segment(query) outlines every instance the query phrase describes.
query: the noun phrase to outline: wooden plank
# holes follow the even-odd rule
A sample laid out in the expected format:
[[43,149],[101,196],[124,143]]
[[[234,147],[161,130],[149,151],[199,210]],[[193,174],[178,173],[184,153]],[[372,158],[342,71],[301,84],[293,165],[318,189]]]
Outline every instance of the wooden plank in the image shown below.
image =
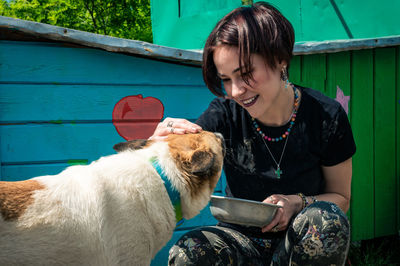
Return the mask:
[[[4,180],[3,179],[3,177],[2,170],[3,172],[2,166],[3,168],[2,163],[2,157],[1,148],[0,150],[0,181]],[[2,145],[2,136],[0,133],[0,148]],[[1,125],[0,127],[1,129]]]
[[58,161],[63,161],[71,159],[88,159],[89,162],[97,159],[101,156],[115,153],[112,147],[115,144],[124,141],[118,134],[114,126],[110,123],[100,123],[98,124],[49,124],[39,125],[31,124],[22,126],[16,125],[0,126],[0,134],[2,137],[2,141],[0,149],[2,156],[2,160],[3,164],[14,164],[18,162],[35,162]]
[[399,45],[396,49],[396,86],[397,84],[396,93],[396,128],[396,160],[397,164],[396,167],[397,187],[397,191],[396,189],[397,195],[397,230],[400,235],[400,47]]
[[[345,109],[347,106],[349,120],[351,123],[351,110],[349,110],[351,99],[349,101],[345,101],[341,100],[340,94],[342,91],[345,96],[350,96],[351,79],[350,72],[351,61],[350,52],[340,52],[342,53],[328,54],[326,58],[327,61],[326,66],[327,75],[326,78],[326,85],[324,93],[330,97],[340,102]],[[351,222],[352,205],[346,213]],[[340,91],[340,93],[337,92]]]
[[294,56],[291,61],[289,71],[289,80],[293,83],[299,85],[301,84],[301,63],[302,57],[300,56]]
[[394,103],[395,95],[395,48],[382,48],[375,51],[375,80],[374,85],[375,89],[374,96],[375,102],[374,106],[375,152],[375,222],[375,237],[378,237],[397,233],[396,226],[396,208],[395,204],[396,200],[395,159],[395,107]]
[[191,85],[204,86],[200,67],[188,66],[152,60],[145,58],[135,57],[127,55],[114,53],[92,48],[76,48],[68,47],[57,44],[46,43],[46,46],[39,43],[7,41],[0,41],[0,82],[3,83],[20,83],[83,84],[117,84],[136,85],[140,84],[187,85]]
[[118,52],[122,52],[157,58],[167,59],[185,62],[194,62],[198,63],[201,59],[201,54],[197,52],[167,47],[135,40],[118,38],[77,30],[30,21],[0,16],[0,29],[10,29],[10,31],[18,31],[26,33],[29,35],[57,41],[61,41],[94,47],[104,49],[108,51]]
[[116,86],[66,85],[37,85],[15,84],[1,84],[0,89],[0,123],[12,123],[30,121],[54,121],[58,122],[67,121],[86,121],[90,120],[111,121],[114,107],[121,99],[127,96],[142,95],[144,99],[136,101],[145,104],[150,104],[148,97],[153,97],[159,100],[163,106],[165,116],[178,117],[190,119],[195,119],[207,108],[209,103],[215,96],[204,86],[159,86],[155,85],[143,86],[139,85],[131,86]]
[[55,175],[59,173],[69,166],[77,164],[78,160],[82,164],[87,164],[87,160],[81,159],[76,160],[67,160],[53,163],[49,162],[45,162],[32,164],[28,165],[24,164],[20,165],[21,164],[15,165],[6,165],[2,167],[2,171],[3,181],[19,181],[28,179],[39,176],[50,175]]
[[302,83],[304,86],[312,88],[320,91],[326,93],[325,89],[326,77],[327,73],[326,72],[326,54],[316,54],[314,55],[307,55],[303,56],[302,71]]
[[[386,37],[374,38],[352,39],[317,41],[309,41],[296,44],[294,48],[294,54],[299,55],[307,54],[328,53],[333,53],[345,51],[358,50],[383,47],[398,46],[400,43],[400,36],[384,36]],[[311,23],[315,23],[314,19]],[[314,3],[311,4],[314,5]]]
[[[351,61],[350,52],[340,52],[342,53],[328,54],[326,58],[327,62],[326,67],[327,74],[326,77],[326,89],[324,94],[340,102],[344,108],[347,105],[349,121],[352,122],[351,116],[351,112],[350,107],[351,99],[350,97],[350,101],[342,101],[338,92],[338,88],[340,88],[340,91],[344,93],[344,96],[350,96],[351,78],[351,66]],[[351,211],[352,207],[350,205],[350,210],[346,213],[351,221]]]
[[351,73],[350,69],[351,61],[349,52],[340,52],[342,53],[328,54],[327,57],[327,77],[326,94],[332,98],[336,99],[337,90],[338,85],[346,96],[350,95],[350,73]]
[[0,126],[0,133],[2,140],[0,149],[3,164],[30,163],[52,161],[64,161],[72,159],[86,159],[90,162],[97,159],[102,156],[114,154],[113,145],[117,143],[125,141],[117,132],[113,124],[109,123],[100,123],[96,124],[41,124],[37,125],[33,124],[22,126],[16,125]]
[[352,241],[374,238],[374,178],[373,173],[374,169],[373,165],[374,161],[374,143],[373,139],[374,135],[373,122],[373,104],[374,100],[373,95],[373,50],[362,50],[352,52],[352,66],[351,71],[352,75],[351,94],[351,105],[352,127],[357,149],[356,153],[353,158],[353,168],[351,209]]

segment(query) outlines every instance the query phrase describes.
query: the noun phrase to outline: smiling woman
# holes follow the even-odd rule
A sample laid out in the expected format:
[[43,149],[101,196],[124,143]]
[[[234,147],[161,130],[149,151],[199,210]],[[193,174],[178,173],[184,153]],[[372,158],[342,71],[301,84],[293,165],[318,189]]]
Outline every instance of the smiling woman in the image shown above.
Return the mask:
[[[287,62],[281,62],[273,69],[266,65],[262,56],[257,54],[253,54],[250,59],[251,63],[249,70],[243,71],[243,67],[238,66],[238,62],[240,62],[238,49],[233,46],[221,44],[213,50],[213,60],[218,71],[218,76],[222,81],[227,97],[234,100],[248,111],[252,117],[257,119],[265,124],[269,124],[278,126],[286,123],[292,111],[291,108],[286,108],[292,104],[294,95],[293,90],[281,90],[281,72],[287,69]],[[283,113],[281,110],[280,106],[284,106]],[[249,90],[244,89],[248,86]]]
[[[349,207],[352,170],[352,157],[355,152],[355,145],[350,125],[346,113],[340,104],[315,90],[292,84],[288,78],[288,71],[293,53],[294,33],[292,25],[276,8],[265,2],[258,2],[252,5],[235,9],[219,21],[207,39],[203,54],[203,78],[210,91],[219,97],[213,100],[207,109],[194,124],[184,120],[170,118],[159,125],[151,138],[162,137],[170,133],[182,134],[203,129],[220,133],[225,137],[226,151],[224,167],[227,182],[226,195],[231,197],[280,205],[273,218],[268,224],[261,227],[243,225],[243,221],[226,223],[222,222],[216,226],[196,229],[182,236],[170,250],[169,265],[211,265],[222,264],[282,265],[295,264],[342,265],[346,258],[350,238],[348,221],[345,213]],[[172,133],[167,128],[167,123],[173,123],[175,129]]]

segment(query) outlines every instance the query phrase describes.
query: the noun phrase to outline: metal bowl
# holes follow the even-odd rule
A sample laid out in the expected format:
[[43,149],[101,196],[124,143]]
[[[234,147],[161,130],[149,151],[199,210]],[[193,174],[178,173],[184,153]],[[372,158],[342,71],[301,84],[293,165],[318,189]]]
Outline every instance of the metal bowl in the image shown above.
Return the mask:
[[223,222],[237,224],[248,226],[262,227],[269,224],[272,220],[278,208],[281,208],[281,206],[273,204],[266,203],[236,198],[211,195],[210,209],[212,214],[218,221]]

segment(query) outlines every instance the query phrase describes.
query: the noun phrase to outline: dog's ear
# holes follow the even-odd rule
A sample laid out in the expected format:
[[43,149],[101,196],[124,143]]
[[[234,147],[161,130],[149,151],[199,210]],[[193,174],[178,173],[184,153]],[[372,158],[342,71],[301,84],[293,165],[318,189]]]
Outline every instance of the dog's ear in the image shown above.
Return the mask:
[[191,169],[192,173],[201,173],[205,172],[210,169],[213,165],[215,157],[215,154],[210,151],[198,150],[192,154],[191,161]]
[[115,151],[120,152],[127,150],[136,150],[141,149],[146,146],[152,142],[151,140],[139,139],[135,139],[137,140],[132,140],[124,142],[119,143],[114,145],[113,147]]

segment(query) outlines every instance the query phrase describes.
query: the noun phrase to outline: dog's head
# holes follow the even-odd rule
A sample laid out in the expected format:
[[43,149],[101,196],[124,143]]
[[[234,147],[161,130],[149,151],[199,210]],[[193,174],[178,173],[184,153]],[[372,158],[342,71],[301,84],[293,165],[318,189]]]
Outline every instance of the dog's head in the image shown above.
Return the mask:
[[157,157],[163,169],[173,185],[181,194],[182,213],[184,218],[189,219],[198,214],[200,210],[206,206],[221,174],[223,162],[224,150],[224,141],[222,135],[205,131],[200,132],[202,133],[181,135],[173,134],[169,135],[164,141],[142,140],[135,140],[117,144],[113,148],[119,152],[127,150],[147,149]]

